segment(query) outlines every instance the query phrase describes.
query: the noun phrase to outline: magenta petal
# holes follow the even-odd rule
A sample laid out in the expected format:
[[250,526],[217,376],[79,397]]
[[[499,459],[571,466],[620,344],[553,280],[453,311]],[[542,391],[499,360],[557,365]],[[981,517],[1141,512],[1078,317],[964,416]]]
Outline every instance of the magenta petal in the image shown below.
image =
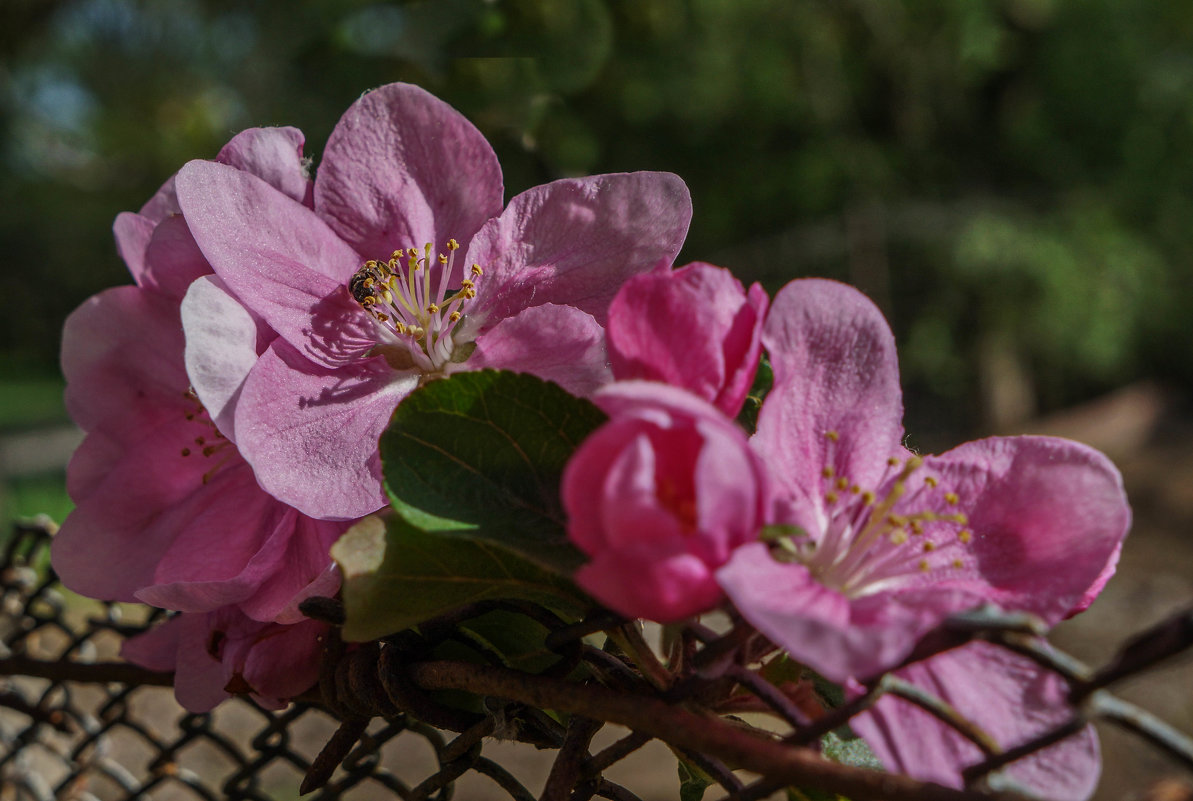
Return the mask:
[[756,543],[740,547],[717,573],[717,581],[744,618],[793,657],[833,681],[841,682],[853,677],[867,679],[901,662],[912,650],[920,637],[940,622],[949,613],[979,605],[981,598],[961,591],[940,588],[927,592],[897,596],[878,594],[852,599],[824,585],[805,567],[797,562],[781,563],[772,557],[766,544]]
[[513,317],[503,320],[476,339],[477,349],[460,368],[470,370],[483,369],[487,367],[529,373],[557,383],[574,395],[586,396],[613,379],[607,364],[603,329],[590,314],[568,306],[546,304],[525,309]]
[[168,178],[151,198],[140,209],[139,214],[156,224],[171,216],[181,214],[176,192],[175,183],[176,176],[172,175]]
[[163,404],[170,408],[178,408],[189,382],[182,365],[183,342],[176,305],[161,297],[128,285],[107,290],[87,300],[68,317],[63,332],[61,363],[67,382],[65,401],[70,415],[83,430],[90,431],[102,424],[110,427],[121,422],[140,427],[149,423]]
[[[992,736],[1005,749],[1021,744],[1070,717],[1064,682],[1031,661],[996,646],[980,642],[950,651],[899,670],[896,675],[942,698]],[[885,696],[875,707],[850,721],[853,729],[865,739],[888,770],[955,787],[961,787],[960,770],[983,759],[977,747],[922,709],[892,696]],[[1091,726],[1078,734],[1008,766],[1004,771],[1013,782],[1039,796],[1060,801],[1085,801],[1096,787],[1100,768],[1098,742]]]
[[1114,565],[1113,558],[1129,528],[1131,516],[1117,468],[1102,454],[1077,442],[1047,437],[989,438],[965,444],[940,456],[925,459],[925,469],[939,473],[942,486],[952,487],[965,511],[974,537],[969,547],[974,557],[971,574],[946,581],[948,585],[964,587],[1005,608],[1034,612],[1054,624],[1103,585]]
[[298,129],[291,127],[247,129],[233,137],[220,151],[215,161],[227,164],[259,177],[284,194],[308,207],[312,206],[313,183],[309,178],[303,155],[304,136]]
[[684,182],[670,173],[639,172],[560,180],[530,189],[514,198],[502,214],[484,225],[468,247],[466,264],[479,263],[485,272],[477,282],[476,314],[491,322],[513,315],[527,307],[549,303],[574,306],[591,314],[603,326],[612,297],[627,278],[673,260],[684,240],[691,217],[691,200]]
[[486,219],[500,213],[503,195],[501,172],[494,152],[477,129],[457,111],[420,88],[406,84],[391,84],[365,94],[347,110],[330,136],[318,173],[315,191],[315,208],[340,236],[366,258],[386,258],[397,248],[420,247],[429,242],[442,249],[450,237],[465,243]]
[[763,338],[774,372],[774,386],[762,408],[753,444],[791,495],[797,497],[820,485],[822,468],[829,466],[863,487],[875,488],[888,468],[887,459],[900,450],[902,405],[894,337],[877,307],[860,292],[843,284],[821,279],[794,280],[777,293],[766,320]]
[[761,350],[761,325],[767,302],[765,292],[756,284],[749,295],[728,270],[703,263],[694,263],[675,270],[661,269],[630,278],[617,293],[609,309],[608,337],[611,366],[618,379],[646,379],[680,386],[711,402],[728,415],[736,415],[753,380]]
[[250,313],[231,295],[217,277],[209,276],[194,282],[181,303],[181,318],[186,337],[185,362],[191,385],[214,422],[225,436],[234,441],[234,407],[248,374],[257,361],[258,326]]
[[176,668],[181,631],[184,627],[180,616],[176,616],[166,622],[123,642],[120,653],[124,659],[147,669],[162,672],[173,672]]
[[149,288],[154,289],[175,300],[181,299],[192,282],[199,277],[211,273],[212,269],[196,243],[183,217],[176,215],[162,221],[155,229],[145,252],[146,279],[143,283]]
[[575,579],[578,585],[606,606],[631,618],[641,617],[661,623],[676,622],[713,608],[724,597],[708,564],[684,549],[682,539],[676,538],[671,549],[665,548],[665,543],[657,543],[636,553],[632,551],[604,551],[576,572]]
[[265,579],[251,597],[239,603],[239,608],[253,620],[292,623],[302,620],[306,617],[297,612],[297,605],[304,598],[314,594],[334,595],[339,588],[340,577],[329,555],[330,547],[351,526],[351,521],[328,521],[316,520],[291,510],[278,527],[285,535],[284,542],[267,542],[263,550],[276,549],[279,553],[279,563],[284,568],[267,571]]
[[[339,298],[345,306],[352,303],[342,286],[359,266],[359,257],[326,226],[313,212],[248,173],[214,162],[192,161],[179,172],[177,180],[179,198],[197,243],[226,286],[251,310],[258,314],[280,335],[300,349],[311,349],[313,318],[321,316],[323,307]],[[320,358],[320,353],[311,351],[310,358]]]
[[113,231],[116,242],[117,252],[127,266],[131,275],[138,286],[145,285],[145,251],[155,226],[154,221],[133,212],[123,212],[117,216],[113,226]]
[[280,500],[315,518],[357,519],[384,506],[377,442],[398,402],[416,387],[417,376],[394,372],[380,358],[332,370],[311,363],[280,339],[264,353],[249,375],[236,409],[235,427],[242,456],[252,464],[262,487]]

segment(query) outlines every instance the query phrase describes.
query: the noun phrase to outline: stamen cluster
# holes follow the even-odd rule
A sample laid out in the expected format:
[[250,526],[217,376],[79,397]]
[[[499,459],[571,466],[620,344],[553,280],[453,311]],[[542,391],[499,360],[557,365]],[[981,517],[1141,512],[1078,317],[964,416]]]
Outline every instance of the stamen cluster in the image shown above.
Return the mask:
[[[348,288],[351,295],[390,336],[407,345],[416,365],[425,372],[437,372],[452,359],[455,344],[452,335],[464,316],[462,309],[466,301],[476,296],[476,281],[484,272],[478,264],[473,264],[457,290],[448,294],[456,252],[460,246],[454,238],[446,243],[447,254],[441,253],[435,259],[433,244],[427,243],[421,251],[415,248],[395,250],[388,260],[369,260],[349,279]],[[432,264],[438,264],[439,273],[436,290],[432,291]]]

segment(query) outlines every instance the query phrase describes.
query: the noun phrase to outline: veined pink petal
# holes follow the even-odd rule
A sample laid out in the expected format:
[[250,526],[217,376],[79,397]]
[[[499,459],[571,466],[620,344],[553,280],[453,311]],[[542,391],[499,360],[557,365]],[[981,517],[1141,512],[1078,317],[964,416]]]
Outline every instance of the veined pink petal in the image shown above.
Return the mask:
[[179,403],[188,384],[181,358],[183,344],[176,306],[167,299],[127,286],[107,290],[89,299],[69,316],[64,327],[61,363],[67,381],[66,406],[75,422],[86,432],[115,418],[123,418],[146,404]]
[[819,485],[821,471],[826,465],[864,487],[875,488],[887,469],[887,459],[900,450],[902,406],[894,338],[877,307],[855,289],[836,282],[819,279],[794,280],[777,293],[766,320],[763,338],[774,372],[774,386],[761,411],[752,444],[772,468],[772,473],[790,495],[800,495]]
[[122,212],[117,216],[113,226],[113,231],[118,254],[125,263],[131,275],[138,286],[144,285],[145,259],[145,252],[156,223],[148,218],[132,212]]
[[139,283],[175,300],[181,299],[192,282],[199,277],[212,273],[211,267],[197,245],[182,215],[174,215],[158,223],[145,250],[145,278]]
[[559,384],[574,395],[585,396],[612,380],[605,353],[604,331],[590,314],[569,306],[544,304],[523,310],[513,317],[502,320],[476,340],[477,349],[459,369],[477,370],[488,367],[529,373]]
[[151,198],[140,209],[139,214],[157,224],[169,217],[181,213],[177,198],[175,186],[175,175],[168,178]]
[[177,184],[180,202],[197,244],[228,288],[250,309],[262,317],[279,334],[314,360],[334,365],[339,357],[318,349],[316,339],[329,333],[312,329],[323,321],[345,324],[344,317],[366,318],[342,287],[359,266],[359,258],[315,213],[248,173],[214,162],[192,161],[178,173]]
[[941,587],[928,591],[901,595],[879,594],[853,599],[825,585],[808,568],[797,562],[778,562],[763,542],[739,547],[724,566],[717,571],[717,580],[735,606],[754,626],[793,657],[833,681],[841,682],[852,677],[869,678],[896,664],[910,654],[918,640],[948,614],[980,605],[981,598],[960,590]]
[[261,486],[271,494],[312,517],[346,519],[361,517],[384,506],[377,442],[398,402],[416,387],[417,375],[395,372],[379,358],[333,370],[310,362],[281,339],[262,355],[247,378],[237,406],[235,428],[241,453],[253,466]]
[[488,325],[528,307],[548,303],[570,305],[587,312],[603,325],[614,293],[627,278],[674,259],[684,240],[691,217],[691,200],[684,182],[670,173],[639,172],[560,180],[528,190],[512,199],[500,216],[483,225],[469,246],[464,264],[478,263],[483,269],[473,312]]
[[250,128],[234,136],[220,151],[215,160],[259,177],[292,199],[312,208],[313,183],[309,178],[303,155],[304,136],[298,129],[291,127]]
[[737,414],[754,378],[761,350],[761,324],[767,305],[766,293],[756,284],[748,293],[729,271],[706,263],[693,263],[674,270],[663,268],[628,279],[610,305],[608,336],[611,366],[618,379],[646,379],[679,386],[712,403],[730,416]]
[[417,86],[392,83],[364,95],[348,109],[335,128],[324,151],[315,188],[315,208],[342,239],[352,245],[363,258],[385,259],[397,248],[421,247],[428,242],[441,250],[451,237],[465,244],[484,221],[500,212],[503,198],[502,175],[494,152],[479,131],[457,111]]
[[[1071,716],[1063,681],[1026,658],[991,644],[975,642],[897,671],[898,676],[939,697],[982,728],[1004,749],[1019,745]],[[960,770],[983,760],[979,749],[948,726],[920,708],[893,696],[885,696],[870,710],[851,720],[851,727],[865,739],[888,770],[955,787],[961,787]],[[1009,779],[1042,798],[1064,801],[1085,801],[1096,787],[1100,768],[1098,742],[1091,726],[1077,734],[1004,768]]]
[[238,604],[241,611],[254,620],[284,623],[296,623],[307,619],[296,609],[301,600],[311,595],[334,596],[340,587],[340,574],[334,563],[330,561],[329,552],[331,547],[354,521],[330,521],[316,520],[289,509],[288,514],[278,525],[279,543],[267,542],[266,548],[277,548],[280,554],[280,563],[286,567],[269,573],[253,595]]
[[1125,499],[1120,473],[1103,454],[1076,442],[1048,437],[993,438],[967,443],[940,456],[926,458],[924,469],[939,474],[941,487],[952,488],[966,514],[973,539],[967,546],[974,558],[964,557],[966,567],[952,575],[925,575],[923,580],[966,588],[1005,608],[1030,611],[1054,624],[1103,585],[1130,525],[1131,513]]
[[221,432],[235,442],[233,414],[244,382],[258,358],[258,330],[256,322],[246,308],[228,292],[222,281],[217,276],[208,276],[194,282],[181,303],[181,318],[186,337],[185,362],[191,385]]

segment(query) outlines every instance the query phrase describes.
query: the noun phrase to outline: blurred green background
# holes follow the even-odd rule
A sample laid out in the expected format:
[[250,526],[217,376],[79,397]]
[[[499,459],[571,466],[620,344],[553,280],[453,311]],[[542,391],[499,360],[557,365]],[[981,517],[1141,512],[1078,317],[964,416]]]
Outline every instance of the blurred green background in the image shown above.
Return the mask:
[[[963,434],[1007,429],[1034,415],[1066,407],[1145,377],[1182,389],[1193,384],[1193,5],[1182,0],[565,0],[430,0],[419,2],[280,0],[2,0],[0,15],[0,442],[65,421],[55,363],[63,317],[90,293],[129,280],[111,245],[110,223],[120,210],[138,209],[163,180],[190,158],[211,157],[234,132],[253,125],[292,124],[304,129],[314,159],[339,115],[365,89],[397,79],[419,83],[457,107],[482,129],[502,158],[508,196],[535,184],[568,175],[637,169],[674,170],[691,186],[696,216],[681,260],[712,260],[774,290],[796,275],[827,275],[856,283],[885,308],[899,337],[911,430]],[[65,511],[60,465],[19,465],[8,447],[3,514]]]

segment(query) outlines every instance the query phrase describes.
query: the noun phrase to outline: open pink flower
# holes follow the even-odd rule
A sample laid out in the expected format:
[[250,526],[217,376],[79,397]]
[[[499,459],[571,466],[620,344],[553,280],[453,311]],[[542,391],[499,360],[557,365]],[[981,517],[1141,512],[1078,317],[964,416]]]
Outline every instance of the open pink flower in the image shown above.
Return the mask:
[[[177,611],[204,612],[233,604],[255,620],[292,622],[302,619],[295,606],[306,593],[335,591],[339,583],[327,550],[347,525],[308,518],[260,489],[250,467],[238,454],[228,413],[203,406],[191,390],[179,308],[191,283],[226,297],[177,211],[171,179],[138,214],[121,214],[114,225],[118,246],[138,285],[110,289],[88,300],[68,318],[63,335],[62,364],[67,380],[66,402],[71,415],[88,434],[67,469],[68,488],[76,506],[53,541],[53,565],[67,587],[94,598],[125,601],[140,600]],[[263,176],[300,201],[311,194],[301,157],[302,136],[294,129],[254,129],[236,136],[217,157],[230,168]],[[223,331],[263,350],[275,335],[242,310],[241,318]]]
[[597,392],[593,400],[612,418],[582,443],[564,471],[562,491],[570,539],[592,559],[575,574],[575,581],[603,604],[628,616],[670,622],[711,609],[724,598],[714,574],[736,547],[753,539],[765,516],[768,493],[763,466],[749,448],[744,432],[715,408],[681,389],[645,381],[618,382]]
[[[313,209],[253,175],[213,162],[191,162],[176,179],[179,204],[201,250],[233,296],[280,335],[253,365],[234,403],[237,443],[267,491],[317,518],[354,518],[383,505],[376,443],[397,403],[424,380],[463,369],[497,367],[534,373],[583,395],[607,380],[603,325],[608,304],[623,280],[676,256],[690,220],[690,199],[682,181],[670,174],[636,173],[561,180],[523,192],[502,211],[502,179],[495,155],[480,133],[461,114],[417,87],[395,83],[366,94],[347,111],[330,136],[315,182]],[[228,306],[198,304],[183,310],[189,348],[215,361],[242,363],[245,345],[208,335]],[[212,390],[195,375],[200,399]]]
[[[1034,613],[1052,624],[1087,602],[1108,578],[1131,518],[1119,474],[1103,455],[1077,443],[1046,437],[994,438],[968,443],[939,456],[916,456],[902,446],[901,401],[893,337],[876,306],[854,289],[828,280],[797,280],[776,296],[763,335],[775,374],[775,386],[763,405],[752,444],[767,464],[780,496],[775,522],[792,526],[793,535],[782,544],[754,543],[738,549],[717,576],[741,615],[794,657],[834,681],[866,680],[904,661],[922,635],[953,613],[985,602]],[[955,704],[1008,748],[1021,743],[1067,712],[1060,683],[1024,659],[972,644],[900,670],[900,675]],[[892,697],[854,722],[888,767],[956,785],[962,767],[980,761],[980,754],[944,724]],[[1079,799],[1088,794],[1097,759],[1096,744],[1088,732],[1007,769],[1014,779],[1050,796]]]
[[743,615],[794,656],[831,679],[868,678],[900,662],[920,636],[951,613],[989,601],[1006,608],[1032,612],[1052,623],[1064,617],[1100,579],[1127,531],[1130,515],[1118,471],[1102,454],[1075,442],[1047,437],[994,438],[968,443],[939,456],[918,457],[902,446],[901,401],[893,336],[877,308],[855,289],[830,281],[810,279],[789,283],[775,299],[763,333],[776,381],[762,408],[753,445],[771,470],[782,504],[777,522],[799,528],[783,549],[760,543],[741,548],[719,574],[720,582]]
[[175,697],[183,707],[194,713],[207,712],[232,695],[249,694],[263,707],[280,710],[293,698],[314,685],[319,675],[321,642],[329,628],[326,624],[311,620],[285,625],[255,621],[230,606],[207,613],[184,613],[145,633],[124,642],[120,654],[127,660],[151,670],[174,672]]
[[654,271],[630,278],[614,298],[609,310],[608,347],[613,374],[618,380],[646,379],[683,387],[734,417],[739,412],[754,379],[761,352],[761,329],[767,306],[767,294],[757,282],[747,292],[729,270],[698,262],[673,270],[664,265]]

